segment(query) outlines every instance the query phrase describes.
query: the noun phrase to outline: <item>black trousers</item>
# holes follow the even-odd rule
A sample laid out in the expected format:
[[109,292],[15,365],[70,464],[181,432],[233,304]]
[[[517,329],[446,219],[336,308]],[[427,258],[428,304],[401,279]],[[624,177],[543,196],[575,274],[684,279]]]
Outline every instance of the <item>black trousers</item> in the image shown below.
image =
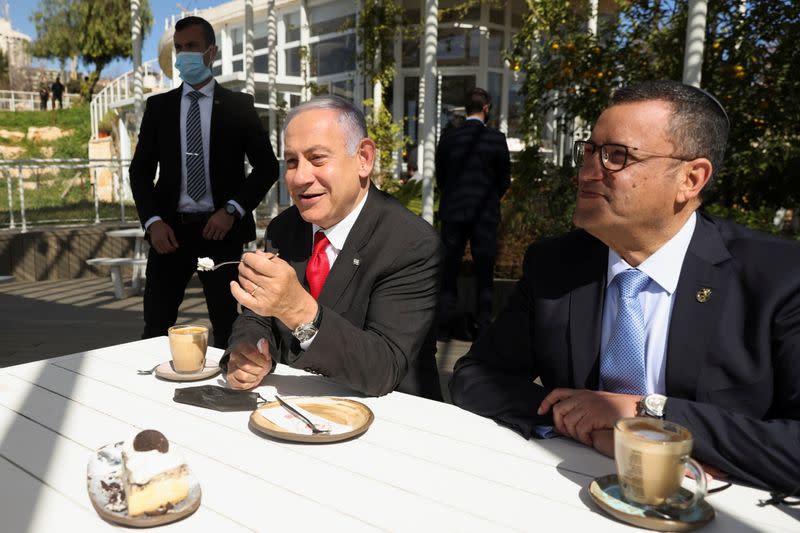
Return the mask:
[[[243,247],[241,243],[226,240],[214,241],[204,239],[201,234],[206,222],[196,222],[172,226],[180,247],[173,253],[161,255],[151,247],[148,257],[144,298],[144,319],[145,325],[142,338],[166,335],[169,327],[175,325],[179,309],[184,297],[186,286],[197,269],[197,257],[210,257],[217,263],[240,259]],[[226,265],[215,271],[197,273],[202,284],[213,332],[213,346],[226,349],[233,323],[238,315],[238,304],[231,294],[229,283],[238,277],[237,265]]]
[[469,241],[473,259],[476,300],[475,314],[476,326],[479,331],[490,324],[492,313],[493,285],[493,273],[497,252],[497,222],[480,220],[467,222],[441,222],[441,233],[445,251],[444,276],[442,284],[440,312],[440,323],[447,328],[455,317],[455,310],[458,300],[458,276],[467,241]]

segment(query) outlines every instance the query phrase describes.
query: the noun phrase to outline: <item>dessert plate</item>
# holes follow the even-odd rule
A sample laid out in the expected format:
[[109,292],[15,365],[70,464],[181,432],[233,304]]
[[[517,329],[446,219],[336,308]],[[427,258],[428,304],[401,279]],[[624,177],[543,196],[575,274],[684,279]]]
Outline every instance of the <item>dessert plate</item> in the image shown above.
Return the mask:
[[277,417],[271,416],[271,421],[258,411],[267,410],[276,410],[282,415],[292,416],[276,401],[267,402],[259,406],[250,416],[250,424],[253,429],[268,436],[288,441],[310,443],[328,443],[337,442],[353,438],[366,432],[374,419],[374,415],[370,408],[362,403],[354,400],[332,397],[285,397],[291,404],[319,417],[338,425],[349,426],[349,431],[313,434],[296,432],[274,422]]
[[[675,517],[671,519],[657,513],[647,508],[629,503],[623,499],[617,475],[613,474],[594,479],[590,484],[589,492],[594,501],[606,512],[618,520],[638,527],[660,531],[688,531],[702,526],[711,521],[715,516],[715,512],[712,506],[705,500],[701,500],[695,505],[683,510],[675,510]],[[688,500],[692,498],[692,493],[686,489],[681,488],[681,494]]]
[[122,471],[122,449],[123,441],[106,445],[93,452],[87,466],[87,488],[91,503],[100,516],[106,520],[126,526],[139,527],[150,527],[165,524],[179,520],[195,512],[201,503],[201,490],[199,482],[190,469],[188,474],[189,488],[189,493],[186,499],[178,503],[174,507],[159,515],[144,515],[132,517],[128,515],[123,483],[121,479]]
[[218,361],[214,360],[206,359],[204,368],[197,372],[189,373],[179,373],[174,370],[172,361],[168,361],[161,364],[155,369],[155,375],[160,378],[170,381],[177,381],[182,382],[203,380],[214,376],[221,372]]

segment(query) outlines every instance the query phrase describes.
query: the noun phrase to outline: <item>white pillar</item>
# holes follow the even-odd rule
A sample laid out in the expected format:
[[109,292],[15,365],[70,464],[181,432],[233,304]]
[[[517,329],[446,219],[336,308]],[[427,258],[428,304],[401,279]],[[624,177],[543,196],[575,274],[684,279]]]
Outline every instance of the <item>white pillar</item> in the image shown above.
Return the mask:
[[598,0],[590,0],[589,4],[590,10],[590,14],[588,22],[589,32],[592,36],[597,36],[598,22]]
[[244,60],[245,82],[245,92],[251,95],[255,95],[254,64],[253,66],[254,43],[254,28],[253,5],[253,0],[244,0],[244,6],[245,17],[244,28],[244,49],[245,53]]
[[683,68],[683,83],[689,85],[700,87],[701,81],[707,13],[707,0],[689,0],[688,15],[685,42],[685,52]]
[[306,101],[310,99],[309,81],[310,69],[310,46],[309,42],[310,34],[306,0],[302,0],[300,6],[300,46],[306,51],[301,56],[300,60],[301,64],[301,74],[303,86],[301,90],[301,101]]
[[[277,106],[277,89],[276,85],[277,65],[277,22],[275,0],[269,0],[268,4],[267,23],[268,57],[268,80],[269,102],[268,122],[270,142],[278,157],[281,157],[278,150],[278,141],[277,118],[276,112]],[[277,183],[268,191],[267,198],[267,206],[268,216],[272,218],[278,215],[279,206],[278,191],[281,183]]]
[[143,113],[143,105],[144,101],[143,94],[142,46],[142,28],[140,12],[140,0],[130,0],[131,18],[131,26],[133,59],[134,111],[134,120],[133,129],[138,132]]
[[[423,156],[422,177],[423,181],[422,198],[422,217],[429,223],[433,224],[433,187],[435,167],[436,127],[436,98],[429,97],[424,99],[424,121],[421,126],[423,145]],[[425,0],[424,38],[422,50],[425,85],[430,90],[437,86],[438,4],[438,0]]]

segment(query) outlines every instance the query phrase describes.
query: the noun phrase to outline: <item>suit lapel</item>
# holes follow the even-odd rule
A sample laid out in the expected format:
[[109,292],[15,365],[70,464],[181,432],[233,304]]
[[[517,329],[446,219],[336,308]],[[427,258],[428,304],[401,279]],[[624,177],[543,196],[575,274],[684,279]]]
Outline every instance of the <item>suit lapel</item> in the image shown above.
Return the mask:
[[175,180],[179,185],[182,177],[182,162],[183,148],[181,144],[181,101],[183,89],[183,83],[178,88],[173,90],[168,96],[171,104],[166,107],[172,115],[169,117],[165,117],[164,124],[167,131],[165,131],[165,138],[171,140],[175,148],[173,152],[175,155]]
[[698,213],[697,224],[684,261],[675,294],[666,350],[665,384],[668,395],[695,399],[697,390],[698,369],[702,367],[708,341],[710,337],[709,330],[716,323],[724,304],[724,289],[727,284],[728,273],[718,265],[731,257],[715,225]]
[[214,82],[215,86],[213,96],[210,126],[209,153],[209,165],[210,181],[212,189],[212,193],[216,206],[216,199],[219,195],[216,190],[219,186],[218,182],[214,179],[215,173],[216,148],[228,145],[224,142],[220,117],[224,113],[225,105],[225,91],[219,83]]
[[572,386],[579,389],[588,388],[597,389],[599,380],[598,365],[601,334],[601,325],[607,266],[608,248],[599,241],[592,238],[592,246],[590,255],[575,274],[576,286],[569,294],[570,352],[572,376]]
[[376,188],[371,186],[364,206],[349,233],[343,248],[340,252],[326,280],[319,297],[319,302],[333,309],[342,296],[356,273],[361,266],[362,259],[359,254],[360,250],[367,244],[379,217],[384,199]]
[[311,254],[313,237],[311,232],[312,228],[311,224],[303,220],[298,211],[296,211],[293,226],[285,235],[286,240],[281,243],[279,250],[272,250],[280,253],[280,257],[291,264],[295,270],[297,278],[307,290],[308,286],[305,275],[306,268]]

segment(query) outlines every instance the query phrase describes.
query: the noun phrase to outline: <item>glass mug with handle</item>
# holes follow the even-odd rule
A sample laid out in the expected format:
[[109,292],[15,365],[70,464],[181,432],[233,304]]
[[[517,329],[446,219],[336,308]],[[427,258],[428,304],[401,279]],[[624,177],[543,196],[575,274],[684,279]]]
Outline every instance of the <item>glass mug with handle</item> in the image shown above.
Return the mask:
[[[699,463],[690,457],[693,441],[691,433],[684,427],[665,420],[641,417],[619,419],[615,425],[614,433],[615,459],[620,486],[625,499],[631,503],[674,511],[694,507],[706,494],[706,480],[705,473]],[[691,500],[681,496],[681,483],[688,468],[697,481]]]

